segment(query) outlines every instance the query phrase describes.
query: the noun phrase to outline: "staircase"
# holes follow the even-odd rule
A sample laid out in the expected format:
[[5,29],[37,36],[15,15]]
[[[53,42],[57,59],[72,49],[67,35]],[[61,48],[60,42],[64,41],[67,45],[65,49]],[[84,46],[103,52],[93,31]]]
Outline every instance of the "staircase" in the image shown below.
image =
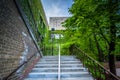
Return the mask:
[[[59,57],[57,56],[44,56],[35,66],[31,72],[24,80],[94,80],[92,76],[90,75],[85,67],[84,68],[82,64],[78,59],[77,60],[75,56],[62,56],[61,55],[60,60],[59,62]],[[60,63],[60,67],[59,65]]]

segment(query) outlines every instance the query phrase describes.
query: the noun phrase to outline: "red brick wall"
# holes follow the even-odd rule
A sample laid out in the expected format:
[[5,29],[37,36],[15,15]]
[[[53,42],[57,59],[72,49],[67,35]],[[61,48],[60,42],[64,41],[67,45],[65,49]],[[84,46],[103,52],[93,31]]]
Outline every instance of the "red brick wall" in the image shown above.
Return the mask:
[[18,11],[17,10],[17,9],[13,0],[0,0],[0,78],[4,77],[8,75],[10,73],[21,64],[19,63],[24,61],[23,59],[22,61],[20,57],[24,56],[24,58],[28,58],[33,54],[38,52],[36,48],[28,31]]

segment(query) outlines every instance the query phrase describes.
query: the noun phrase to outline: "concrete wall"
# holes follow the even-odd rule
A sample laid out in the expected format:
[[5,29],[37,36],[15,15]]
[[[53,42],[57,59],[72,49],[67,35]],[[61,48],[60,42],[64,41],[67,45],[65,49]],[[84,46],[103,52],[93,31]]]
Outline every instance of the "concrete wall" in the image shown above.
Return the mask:
[[68,17],[50,17],[49,25],[50,25],[49,29],[50,31],[52,27],[53,28],[56,30],[65,30],[65,29],[62,25],[61,23],[65,21]]
[[36,48],[35,44],[34,44],[32,39],[22,19],[19,13],[13,0],[0,0],[0,78],[6,77],[9,74],[21,64],[25,61],[32,55],[35,53],[38,53],[38,50]]

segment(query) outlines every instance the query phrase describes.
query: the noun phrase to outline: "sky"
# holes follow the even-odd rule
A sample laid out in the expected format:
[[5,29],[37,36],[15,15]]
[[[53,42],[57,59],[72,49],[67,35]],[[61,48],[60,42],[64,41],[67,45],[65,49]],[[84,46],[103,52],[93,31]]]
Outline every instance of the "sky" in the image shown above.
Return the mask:
[[49,17],[67,17],[71,16],[69,12],[68,13],[68,8],[70,8],[73,2],[73,0],[41,0],[43,5],[44,10],[49,24]]

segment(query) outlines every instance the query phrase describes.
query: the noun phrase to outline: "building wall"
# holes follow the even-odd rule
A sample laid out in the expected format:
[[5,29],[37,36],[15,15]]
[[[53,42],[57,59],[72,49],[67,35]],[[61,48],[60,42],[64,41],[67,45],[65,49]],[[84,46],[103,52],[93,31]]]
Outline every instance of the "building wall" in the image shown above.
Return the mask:
[[49,29],[50,31],[52,27],[53,28],[56,30],[65,30],[65,28],[61,26],[63,25],[61,23],[65,21],[68,17],[50,17],[49,21],[50,19],[49,24],[50,25]]
[[[0,0],[0,78],[6,77],[9,74],[21,64],[34,54],[34,53],[38,53],[38,51],[28,31],[19,13],[13,0]],[[38,57],[37,56],[35,57],[34,58],[34,59]]]

